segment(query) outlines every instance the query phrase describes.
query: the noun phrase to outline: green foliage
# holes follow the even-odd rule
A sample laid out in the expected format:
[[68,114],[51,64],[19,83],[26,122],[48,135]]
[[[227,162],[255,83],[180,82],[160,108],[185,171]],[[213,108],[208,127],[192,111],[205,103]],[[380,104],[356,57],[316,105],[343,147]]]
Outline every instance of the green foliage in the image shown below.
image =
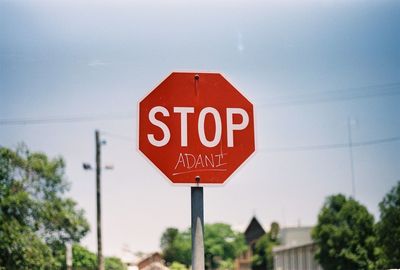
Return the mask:
[[77,244],[74,244],[72,248],[72,252],[73,256],[72,257],[73,265],[73,269],[80,270],[93,270],[97,269],[97,256],[84,247]]
[[34,269],[51,269],[55,264],[54,258],[52,258],[52,253],[50,248],[27,226],[22,226],[15,218],[7,221],[2,220],[0,223],[0,269],[4,268],[5,269],[25,270]]
[[277,242],[278,236],[280,231],[280,227],[278,223],[276,222],[272,222],[270,228],[269,237],[271,241],[273,241]]
[[21,146],[15,151],[1,147],[0,152],[0,267],[7,269],[60,269],[65,267],[65,243],[71,241],[79,241],[87,232],[89,227],[82,210],[77,210],[75,202],[62,196],[67,190],[68,186],[64,179],[64,171],[65,165],[62,158],[49,159],[44,153],[30,153],[25,146]]
[[243,234],[238,232],[233,231],[230,225],[222,223],[217,223],[213,224],[206,224],[205,227],[205,241],[204,239],[206,262],[207,269],[214,269],[218,268],[221,261],[233,260],[244,251],[247,249],[244,238]]
[[398,182],[397,186],[393,187],[391,191],[386,195],[379,205],[380,211],[380,221],[377,225],[377,233],[379,244],[381,248],[381,257],[379,261],[379,268],[400,268],[400,182]]
[[223,270],[233,270],[234,268],[234,260],[232,259],[225,259],[227,260],[223,260],[219,262],[219,266],[218,269]]
[[122,262],[120,258],[114,257],[106,257],[105,260],[105,270],[125,270],[127,269],[126,265]]
[[188,270],[188,268],[184,264],[174,261],[169,267],[170,270]]
[[[72,250],[73,258],[73,270],[97,270],[97,255],[84,247],[75,243]],[[126,270],[127,268],[125,264],[117,257],[104,257],[105,270]]]
[[273,269],[273,256],[272,251],[273,247],[278,244],[278,236],[280,229],[279,225],[276,221],[271,224],[270,232],[264,235],[256,241],[255,247],[253,251],[252,266],[253,269],[266,269],[268,270]]
[[318,224],[314,229],[312,234],[313,238],[318,244],[318,249],[316,253],[316,258],[321,265],[326,270],[370,269],[375,269],[375,251],[376,240],[374,234],[374,219],[367,209],[352,198],[347,199],[344,195],[341,194],[328,197],[318,216]]
[[161,241],[161,247],[164,259],[168,265],[174,262],[178,262],[188,266],[191,264],[191,237],[190,230],[182,231],[184,232],[179,232],[179,230],[175,228],[167,228],[165,232],[162,234]]
[[273,265],[272,248],[274,244],[270,239],[270,237],[266,234],[260,238],[256,243],[252,259],[252,268],[255,269],[272,269]]
[[[244,239],[243,234],[233,231],[229,225],[221,223],[214,224],[205,224],[205,237],[204,241],[205,247],[205,257],[207,268],[217,268],[221,263],[225,266],[229,265],[233,265],[233,260],[247,248]],[[183,264],[187,267],[191,264],[191,233],[190,229],[181,232],[174,228],[167,228],[161,238],[161,247],[164,259],[169,264],[176,262]]]

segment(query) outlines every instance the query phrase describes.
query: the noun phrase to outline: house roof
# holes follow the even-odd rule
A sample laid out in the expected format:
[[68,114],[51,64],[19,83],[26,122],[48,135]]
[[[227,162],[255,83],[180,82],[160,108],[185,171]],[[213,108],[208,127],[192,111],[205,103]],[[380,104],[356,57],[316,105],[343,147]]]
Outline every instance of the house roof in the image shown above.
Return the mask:
[[152,263],[161,261],[162,259],[162,255],[158,252],[153,252],[155,253],[148,254],[141,258],[136,264],[139,268],[139,269],[143,269],[148,265],[152,264]]
[[274,254],[275,253],[290,250],[304,247],[309,246],[317,245],[316,244],[316,242],[306,242],[308,243],[303,243],[299,245],[283,246],[272,247],[274,248],[272,250]]
[[278,238],[279,238],[280,245],[287,246],[302,245],[300,244],[312,242],[311,233],[313,227],[306,226],[308,227],[295,227],[283,228],[280,230]]
[[249,244],[258,239],[266,233],[262,226],[256,218],[257,217],[253,217],[250,222],[244,233],[247,244]]

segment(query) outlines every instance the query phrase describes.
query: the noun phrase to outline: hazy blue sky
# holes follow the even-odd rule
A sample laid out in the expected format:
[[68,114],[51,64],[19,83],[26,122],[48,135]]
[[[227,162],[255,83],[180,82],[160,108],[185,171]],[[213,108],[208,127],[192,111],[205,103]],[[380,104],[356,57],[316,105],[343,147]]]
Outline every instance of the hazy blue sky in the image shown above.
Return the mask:
[[[392,138],[390,142],[360,146],[353,148],[357,198],[378,218],[378,202],[400,178],[400,1],[390,1],[127,1],[0,1],[0,144],[11,148],[24,141],[31,149],[66,157],[66,175],[72,186],[70,195],[84,208],[93,230],[82,242],[95,251],[95,173],[82,170],[82,161],[94,163],[94,129],[100,129],[107,144],[103,149],[103,162],[114,164],[116,170],[103,173],[103,200],[104,250],[107,255],[123,255],[124,247],[134,251],[153,251],[158,249],[160,235],[166,227],[187,228],[190,224],[190,192],[188,187],[175,187],[162,177],[136,150],[137,102],[173,71],[206,71],[221,72],[255,104],[258,151],[225,186],[205,188],[205,222],[227,222],[243,230],[254,213],[265,226],[276,219],[282,226],[313,225],[325,197],[336,192],[351,194],[351,176],[348,148],[339,146],[348,142],[347,118],[351,117],[353,141],[357,143]],[[101,117],[100,121],[67,123],[11,124],[4,120],[83,117]],[[337,148],[324,147],[303,149],[298,147],[338,144]]]

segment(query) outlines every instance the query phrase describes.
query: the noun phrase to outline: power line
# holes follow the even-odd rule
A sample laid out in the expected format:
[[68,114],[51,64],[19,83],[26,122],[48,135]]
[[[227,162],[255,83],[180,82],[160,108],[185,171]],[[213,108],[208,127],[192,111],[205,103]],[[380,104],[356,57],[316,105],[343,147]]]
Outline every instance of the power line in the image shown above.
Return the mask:
[[[288,152],[305,151],[324,150],[344,148],[348,148],[349,147],[349,143],[338,143],[334,144],[329,144],[313,145],[305,146],[283,147],[278,147],[262,148],[258,151],[263,152]],[[393,137],[379,139],[360,142],[352,142],[352,147],[359,147],[379,144],[393,142],[400,141],[400,136],[397,136]]]
[[[313,145],[304,146],[284,147],[273,147],[261,148],[257,151],[264,152],[290,152],[303,151],[326,150],[332,149],[349,148],[349,142],[344,143],[327,144]],[[352,141],[352,147],[360,147],[380,144],[393,142],[400,141],[400,136],[393,136],[395,137],[390,137],[371,140],[366,141],[356,142]],[[134,142],[133,138],[126,135],[117,134],[115,133],[111,133],[107,131],[103,131],[100,133],[111,136],[118,139],[131,142]]]
[[0,125],[24,125],[47,124],[60,124],[69,123],[88,122],[108,120],[121,120],[132,119],[133,117],[132,113],[127,114],[112,115],[108,114],[100,115],[74,116],[66,117],[55,117],[33,118],[20,118],[0,119]]
[[[259,107],[281,107],[293,105],[309,104],[333,102],[356,99],[367,98],[371,98],[385,96],[400,95],[400,82],[394,82],[385,84],[364,86],[355,88],[309,93],[275,98],[275,100],[271,99],[269,102],[259,105]],[[48,124],[60,124],[71,123],[88,122],[114,120],[125,120],[132,119],[134,115],[133,113],[123,113],[114,115],[110,114],[96,115],[86,115],[53,117],[31,118],[16,118],[0,119],[0,126]]]
[[133,141],[132,137],[127,136],[109,132],[107,131],[101,131],[101,134],[103,134],[107,136],[109,136],[122,140],[126,141],[133,142]]
[[290,96],[286,96],[275,98],[275,100],[271,99],[269,102],[259,105],[262,107],[280,107],[294,105],[308,104],[321,103],[336,102],[340,101],[366,98],[370,98],[386,96],[399,95],[400,93],[400,83],[392,83],[377,85],[373,85],[361,87],[344,89],[340,90],[334,90],[330,91],[309,93]]
[[365,146],[366,145],[371,145],[385,143],[393,142],[398,141],[400,140],[400,136],[396,136],[398,137],[391,137],[387,138],[379,139],[363,142],[355,143],[354,141],[352,144],[353,147]]

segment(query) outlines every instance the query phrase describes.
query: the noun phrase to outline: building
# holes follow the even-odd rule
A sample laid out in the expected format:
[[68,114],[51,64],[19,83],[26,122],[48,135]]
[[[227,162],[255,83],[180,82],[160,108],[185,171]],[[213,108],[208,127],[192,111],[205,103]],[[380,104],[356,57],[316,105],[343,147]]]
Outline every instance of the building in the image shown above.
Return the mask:
[[164,265],[164,261],[160,253],[156,252],[154,253],[153,253],[140,260],[137,264],[138,270],[168,270],[168,268]]
[[237,270],[252,270],[252,255],[253,257],[256,242],[264,235],[266,234],[266,233],[262,226],[259,222],[255,217],[253,217],[250,222],[244,233],[246,243],[249,247],[250,248],[243,253],[235,260],[235,264],[234,269]]
[[274,270],[322,270],[322,268],[314,258],[315,253],[316,249],[316,243],[310,242],[305,244],[287,247],[278,247],[274,248],[273,252],[274,256]]
[[[322,270],[322,268],[314,258],[317,247],[316,243],[312,241],[311,232],[313,227],[290,227],[280,229],[278,237],[279,246],[273,247],[274,270]],[[266,233],[259,221],[254,216],[251,220],[244,233],[245,239],[249,249],[243,253],[235,261],[234,270],[265,270],[263,269],[254,269],[254,265],[252,268],[252,259],[257,241]]]
[[317,263],[314,257],[317,247],[315,241],[314,243],[311,237],[311,233],[312,227],[298,227],[294,228],[285,228],[281,229],[279,236],[280,245],[274,248],[273,247],[274,266],[274,270],[322,270],[321,266]]

